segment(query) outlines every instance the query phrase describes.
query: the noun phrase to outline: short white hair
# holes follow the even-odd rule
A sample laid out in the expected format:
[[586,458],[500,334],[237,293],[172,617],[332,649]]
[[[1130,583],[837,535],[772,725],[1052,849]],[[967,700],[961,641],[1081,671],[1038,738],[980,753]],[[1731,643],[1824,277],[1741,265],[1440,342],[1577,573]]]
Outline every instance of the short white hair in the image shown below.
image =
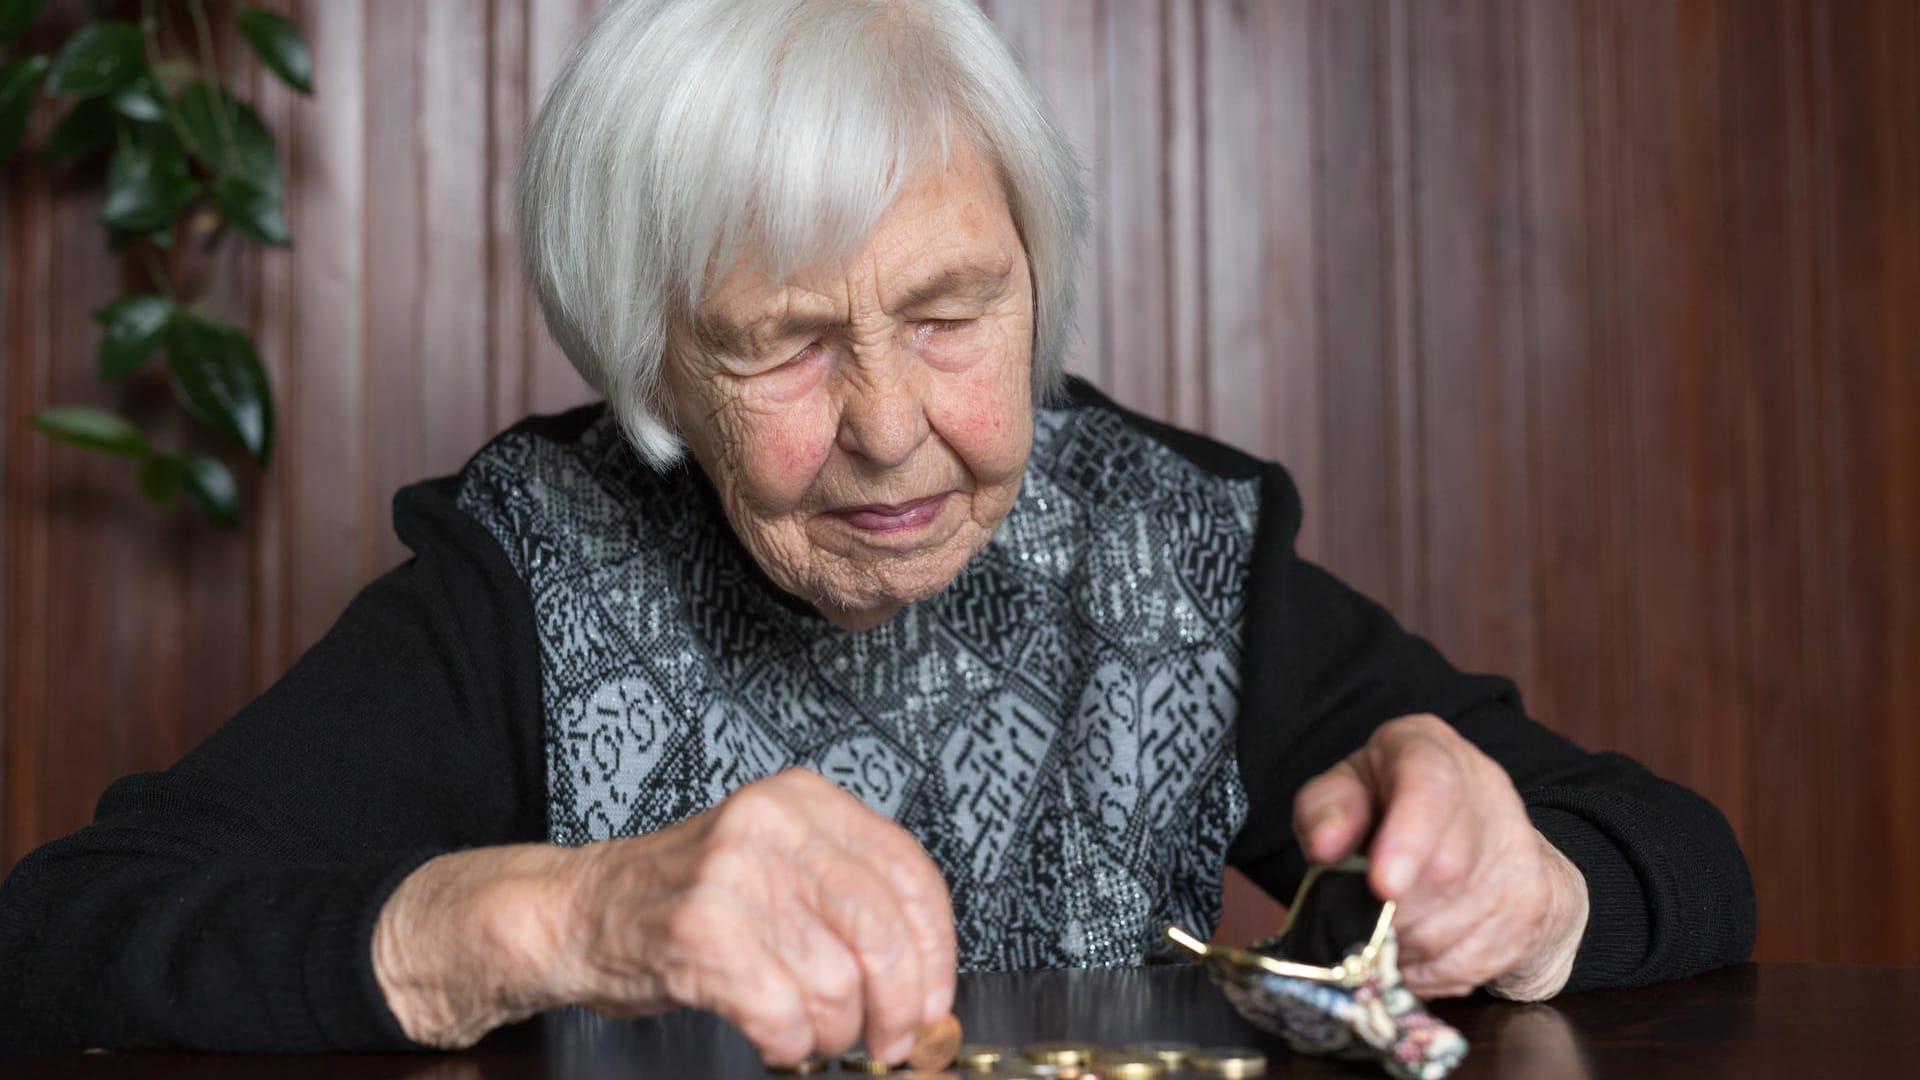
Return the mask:
[[746,256],[764,259],[776,278],[849,258],[914,174],[950,159],[952,137],[967,138],[997,166],[1030,267],[1034,294],[1033,388],[1039,402],[1057,395],[1072,314],[1074,268],[1088,220],[1080,164],[1037,92],[991,24],[971,0],[615,0],[575,49],[546,97],[530,132],[517,190],[524,263],[552,335],[581,374],[606,400],[638,453],[657,468],[669,467],[684,451],[665,405],[662,363],[673,318],[695,314],[706,289]]

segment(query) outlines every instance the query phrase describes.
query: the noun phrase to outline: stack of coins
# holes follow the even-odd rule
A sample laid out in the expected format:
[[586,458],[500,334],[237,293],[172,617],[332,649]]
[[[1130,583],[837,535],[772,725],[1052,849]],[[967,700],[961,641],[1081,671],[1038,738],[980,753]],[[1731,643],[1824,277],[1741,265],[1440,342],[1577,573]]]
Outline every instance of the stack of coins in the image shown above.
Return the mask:
[[1191,1043],[1174,1041],[1149,1041],[1130,1043],[1122,1049],[1129,1052],[1150,1055],[1160,1060],[1168,1072],[1176,1072],[1184,1069],[1187,1056],[1200,1048]]
[[1092,1068],[1102,1080],[1154,1080],[1169,1071],[1165,1062],[1157,1056],[1124,1050],[1101,1049],[1095,1056]]
[[1010,1046],[991,1044],[964,1044],[957,1051],[953,1062],[954,1068],[962,1072],[991,1072],[1002,1065],[1016,1062],[1019,1058],[1018,1051]]
[[1234,1078],[1256,1077],[1264,1074],[1267,1066],[1265,1055],[1254,1049],[1238,1047],[1199,1049],[1186,1055],[1186,1068],[1201,1075]]
[[1076,1077],[1086,1070],[1101,1047],[1090,1043],[1070,1041],[1047,1041],[1030,1044],[1022,1049],[1022,1056],[1032,1065],[1051,1066],[1056,1070],[1054,1075],[1064,1077]]
[[[921,1077],[961,1078],[967,1076],[990,1077],[1000,1080],[1153,1080],[1178,1075],[1232,1079],[1264,1076],[1267,1069],[1266,1055],[1257,1049],[1241,1047],[1197,1047],[1190,1043],[1161,1041],[1132,1043],[1119,1048],[1078,1041],[1044,1041],[1018,1048],[989,1044],[959,1044],[960,1027],[956,1021],[923,1031],[907,1062],[891,1063],[877,1060],[860,1050],[851,1051],[839,1058],[841,1069],[849,1074],[894,1074],[905,1080]],[[812,1058],[784,1072],[810,1074],[826,1069],[828,1062]]]

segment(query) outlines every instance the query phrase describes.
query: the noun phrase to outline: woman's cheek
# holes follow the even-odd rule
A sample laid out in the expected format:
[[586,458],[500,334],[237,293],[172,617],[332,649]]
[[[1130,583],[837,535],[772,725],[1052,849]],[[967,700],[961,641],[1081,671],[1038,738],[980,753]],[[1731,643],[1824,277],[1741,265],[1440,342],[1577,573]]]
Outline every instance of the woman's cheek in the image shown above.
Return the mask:
[[759,504],[787,510],[801,501],[832,452],[834,431],[824,407],[810,402],[790,407],[787,411],[758,415],[747,432],[742,462]]
[[991,482],[1021,470],[1031,443],[1031,400],[1024,350],[1003,350],[988,363],[975,364],[967,369],[935,376],[942,398],[930,417],[933,426],[962,459],[978,481]]

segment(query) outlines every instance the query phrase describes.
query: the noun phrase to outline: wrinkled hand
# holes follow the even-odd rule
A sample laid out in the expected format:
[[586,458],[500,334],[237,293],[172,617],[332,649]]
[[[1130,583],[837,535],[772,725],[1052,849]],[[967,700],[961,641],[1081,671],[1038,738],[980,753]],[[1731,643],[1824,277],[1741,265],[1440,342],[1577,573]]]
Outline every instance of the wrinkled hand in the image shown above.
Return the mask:
[[[543,847],[485,849],[432,859],[397,889],[376,930],[376,973],[409,1037],[435,1045],[466,1045],[492,1026],[562,1003],[584,1003],[613,1016],[649,1015],[684,1006],[713,1010],[737,1027],[773,1066],[844,1051],[863,1035],[874,1057],[904,1059],[917,1029],[946,1015],[954,992],[956,946],[948,892],[940,873],[913,836],[815,773],[793,769],[743,787],[714,808],[656,833],[569,849]],[[547,863],[515,873],[502,861],[510,857]]]
[[1544,1000],[1564,987],[1588,917],[1584,875],[1534,828],[1506,771],[1438,717],[1422,715],[1399,718],[1378,728],[1365,746],[1300,789],[1294,804],[1295,832],[1310,861],[1328,863],[1353,855],[1371,831],[1369,881],[1378,897],[1395,901],[1400,970],[1408,988],[1425,997],[1464,995],[1481,986],[1514,1000]]

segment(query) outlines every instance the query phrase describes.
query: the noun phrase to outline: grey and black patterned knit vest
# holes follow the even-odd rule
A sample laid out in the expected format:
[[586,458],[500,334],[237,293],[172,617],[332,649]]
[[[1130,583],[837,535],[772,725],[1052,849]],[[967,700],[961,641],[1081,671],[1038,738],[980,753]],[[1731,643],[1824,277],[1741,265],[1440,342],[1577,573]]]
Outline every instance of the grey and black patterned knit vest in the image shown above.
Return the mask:
[[943,593],[866,632],[845,632],[770,591],[695,476],[683,469],[661,475],[638,461],[605,413],[563,442],[518,428],[483,449],[464,473],[459,505],[496,536],[530,590],[540,638],[551,839],[567,845],[658,830],[718,802],[740,785],[790,766],[811,767],[916,835],[945,874],[951,890],[963,971],[1136,964],[1159,952],[1167,922],[1208,930],[1217,922],[1225,852],[1248,812],[1232,746],[1240,683],[1242,606],[1257,511],[1257,481],[1225,481],[1197,467],[1104,407],[1040,410],[1022,493],[1001,530]]

